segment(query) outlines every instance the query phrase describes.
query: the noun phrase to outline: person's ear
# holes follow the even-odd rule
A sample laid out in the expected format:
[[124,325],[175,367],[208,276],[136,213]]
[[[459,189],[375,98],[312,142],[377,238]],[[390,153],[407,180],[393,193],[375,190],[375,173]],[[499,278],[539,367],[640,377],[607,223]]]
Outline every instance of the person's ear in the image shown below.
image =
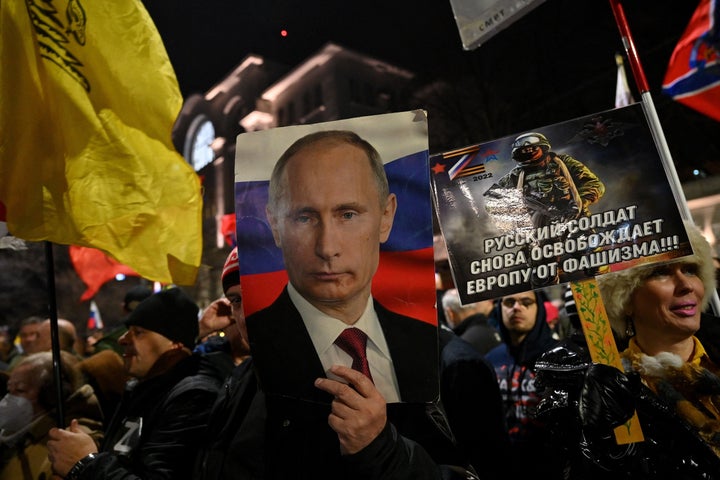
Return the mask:
[[393,224],[395,215],[397,208],[397,196],[393,193],[389,193],[384,210],[382,213],[380,228],[380,243],[384,243],[388,240]]

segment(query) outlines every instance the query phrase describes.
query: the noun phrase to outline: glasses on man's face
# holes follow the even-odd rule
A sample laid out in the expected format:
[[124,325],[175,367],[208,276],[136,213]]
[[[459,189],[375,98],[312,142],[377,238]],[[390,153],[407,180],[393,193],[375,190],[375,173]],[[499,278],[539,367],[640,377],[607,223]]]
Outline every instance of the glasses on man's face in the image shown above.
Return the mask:
[[521,298],[517,299],[513,297],[507,297],[502,300],[502,304],[507,308],[513,308],[515,305],[517,303],[526,308],[530,307],[536,303],[534,299],[530,298]]

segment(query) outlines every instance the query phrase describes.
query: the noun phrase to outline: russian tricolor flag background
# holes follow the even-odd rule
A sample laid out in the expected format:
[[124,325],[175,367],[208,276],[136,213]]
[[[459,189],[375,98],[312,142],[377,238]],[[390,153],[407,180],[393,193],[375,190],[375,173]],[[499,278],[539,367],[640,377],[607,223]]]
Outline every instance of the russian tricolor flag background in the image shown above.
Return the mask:
[[720,13],[717,8],[717,0],[701,0],[686,29],[675,48],[671,57],[662,86],[663,92],[679,102],[720,122]]
[[105,327],[98,307],[94,300],[91,300],[90,304],[88,321],[87,322],[87,330],[101,330]]
[[412,111],[379,115],[308,125],[292,126],[242,134],[237,137],[235,173],[235,199],[236,231],[245,314],[248,315],[271,304],[281,292],[288,281],[281,252],[275,245],[264,211],[268,196],[268,181],[275,163],[285,149],[300,137],[319,130],[352,130],[373,145],[383,158],[391,190],[398,198],[398,207],[390,237],[386,243],[381,245],[380,265],[373,281],[373,296],[390,310],[437,325],[431,199],[428,159],[427,119],[424,111]]

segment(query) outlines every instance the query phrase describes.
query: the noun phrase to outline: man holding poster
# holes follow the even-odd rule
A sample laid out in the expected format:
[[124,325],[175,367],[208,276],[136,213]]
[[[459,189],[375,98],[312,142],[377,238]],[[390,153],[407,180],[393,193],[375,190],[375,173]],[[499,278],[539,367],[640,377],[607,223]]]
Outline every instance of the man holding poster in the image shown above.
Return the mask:
[[397,196],[390,192],[384,166],[375,147],[350,130],[321,130],[299,138],[281,155],[270,176],[267,216],[275,243],[281,250],[289,282],[271,305],[248,316],[247,327],[258,379],[266,397],[267,415],[265,444],[274,446],[266,451],[266,478],[357,478],[440,479],[446,464],[461,465],[465,463],[447,434],[450,428],[438,403],[438,326],[391,311],[375,299],[370,289],[380,260],[380,245],[388,240],[398,204]]
[[[398,378],[403,374],[392,367],[402,363],[405,352],[395,350],[389,339],[393,335],[389,330],[401,327],[403,342],[412,344],[430,354],[436,354],[437,329],[430,324],[391,312],[372,299],[371,283],[379,262],[379,245],[388,239],[397,207],[397,196],[390,192],[382,163],[376,149],[351,131],[321,131],[303,137],[292,145],[277,162],[270,180],[267,214],[275,242],[282,252],[289,280],[286,289],[271,306],[248,319],[252,347],[265,348],[277,333],[268,328],[268,322],[277,325],[293,314],[299,313],[325,372],[333,376],[332,364],[351,366],[353,358],[335,339],[348,327],[357,329],[353,333],[364,337],[371,382],[359,377],[356,385],[345,373],[334,378],[359,388],[366,383],[379,393],[386,402],[430,400],[436,388],[436,368],[432,360],[421,366],[416,354],[412,354],[412,377]],[[336,396],[334,381],[323,382],[323,389]],[[271,391],[278,376],[273,375],[263,381]],[[272,312],[272,319],[262,320]]]

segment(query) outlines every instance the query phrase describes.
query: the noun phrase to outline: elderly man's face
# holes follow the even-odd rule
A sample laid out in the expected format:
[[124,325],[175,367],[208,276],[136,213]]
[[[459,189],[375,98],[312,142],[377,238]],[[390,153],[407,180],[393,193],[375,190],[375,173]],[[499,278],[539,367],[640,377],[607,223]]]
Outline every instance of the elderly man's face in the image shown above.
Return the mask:
[[322,141],[309,146],[294,155],[287,164],[281,180],[282,194],[276,214],[268,213],[276,243],[282,250],[287,272],[293,286],[311,303],[322,311],[344,309],[350,306],[364,305],[370,294],[371,282],[379,261],[379,244],[388,240],[396,207],[396,199],[394,193],[381,202],[375,179],[366,154],[361,149],[345,143]]
[[119,344],[124,348],[123,357],[125,369],[130,376],[140,379],[145,377],[161,355],[177,346],[173,341],[158,333],[135,325],[131,325],[126,333],[119,338]]
[[31,365],[27,364],[22,364],[13,369],[8,380],[8,393],[20,397],[24,397],[32,404],[33,412],[37,413],[43,410],[39,403],[40,380],[35,373]]

